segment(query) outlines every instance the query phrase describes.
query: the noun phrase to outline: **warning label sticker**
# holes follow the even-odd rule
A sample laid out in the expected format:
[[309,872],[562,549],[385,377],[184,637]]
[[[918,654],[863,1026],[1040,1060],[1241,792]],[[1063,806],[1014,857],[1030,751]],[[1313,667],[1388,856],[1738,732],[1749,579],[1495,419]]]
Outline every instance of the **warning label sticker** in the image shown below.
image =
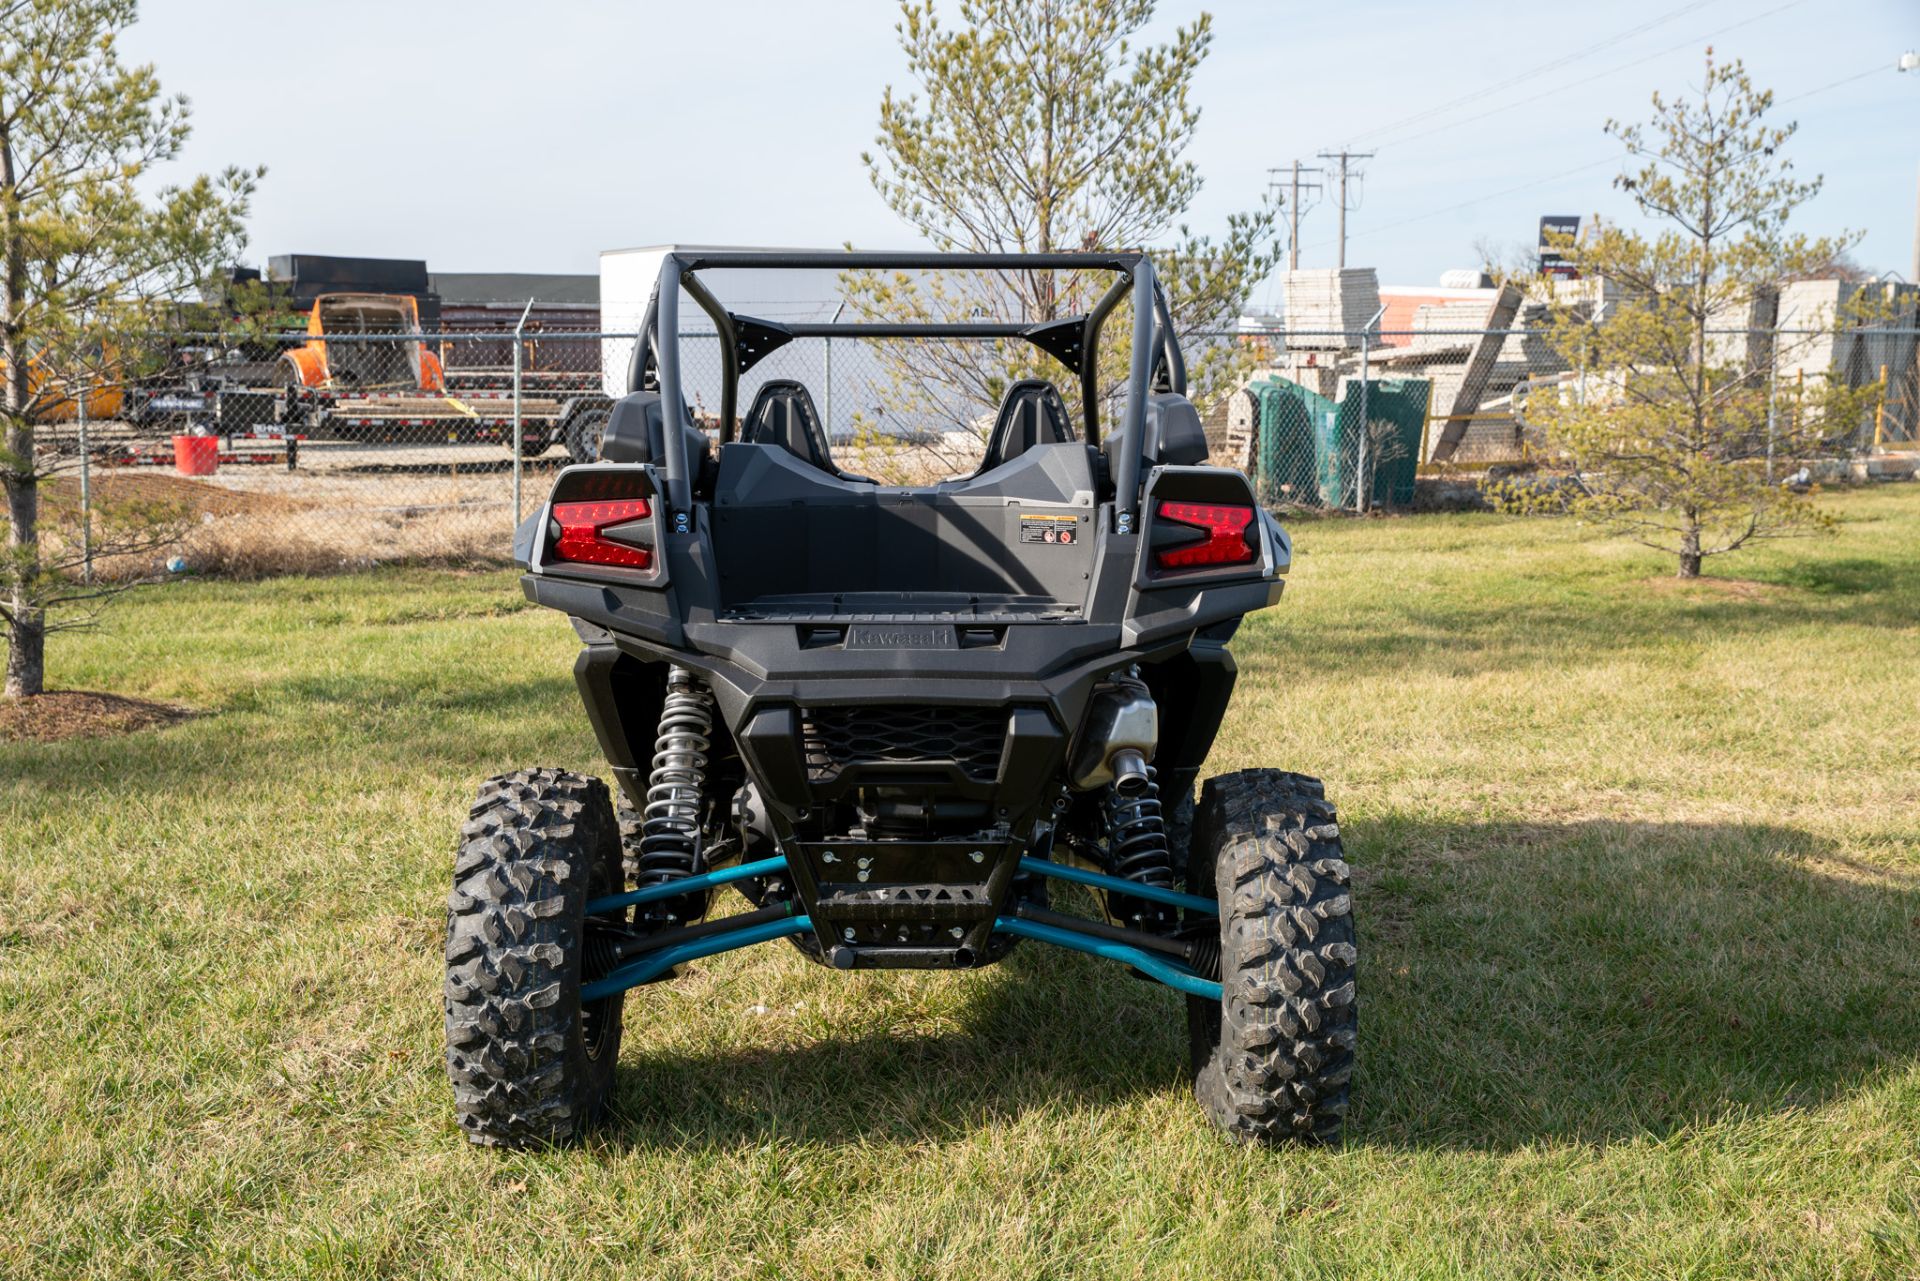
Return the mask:
[[1020,540],[1022,544],[1071,544],[1077,540],[1078,517],[1071,515],[1053,515],[1023,514],[1020,519]]

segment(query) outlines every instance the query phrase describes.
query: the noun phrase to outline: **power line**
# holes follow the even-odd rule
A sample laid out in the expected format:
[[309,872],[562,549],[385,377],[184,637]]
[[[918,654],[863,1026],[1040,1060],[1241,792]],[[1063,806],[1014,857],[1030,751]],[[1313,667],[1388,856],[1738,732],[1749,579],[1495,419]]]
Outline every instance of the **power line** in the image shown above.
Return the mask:
[[1886,69],[1884,62],[1857,74],[1851,75],[1810,90],[1777,101],[1774,105],[1777,106],[1796,101],[1876,75],[1883,75]]
[[[1631,158],[1630,152],[1618,156],[1603,158],[1504,190],[1483,194],[1457,204],[1427,211],[1353,233],[1355,238],[1399,228],[1408,224],[1470,208],[1484,201],[1498,199],[1543,185],[1608,164],[1625,162]],[[1882,64],[1869,69],[1793,95],[1777,101],[1776,106],[1805,99],[1884,72],[1885,68]],[[1322,247],[1331,242],[1318,242],[1313,248]]]
[[[1569,176],[1606,165],[1620,163],[1625,157],[1617,155],[1602,158],[1548,176],[1494,192],[1484,193],[1457,204],[1423,212],[1354,233],[1354,239],[1391,230],[1416,222],[1470,208],[1485,201],[1498,199],[1550,183]],[[1329,242],[1318,242],[1314,247],[1322,247]]]
[[1600,42],[1535,67],[1494,85],[1480,89],[1362,132],[1354,140],[1359,141],[1395,131],[1405,125],[1425,121],[1459,106],[1475,102],[1600,52],[1715,2],[1715,0],[1696,0]]
[[1577,80],[1565,82],[1545,91],[1378,145],[1384,147],[1403,145],[1466,124],[1473,123],[1518,107],[1528,105],[1569,89],[1592,83],[1700,43],[1803,4],[1807,0],[1788,0],[1784,4],[1606,70]]

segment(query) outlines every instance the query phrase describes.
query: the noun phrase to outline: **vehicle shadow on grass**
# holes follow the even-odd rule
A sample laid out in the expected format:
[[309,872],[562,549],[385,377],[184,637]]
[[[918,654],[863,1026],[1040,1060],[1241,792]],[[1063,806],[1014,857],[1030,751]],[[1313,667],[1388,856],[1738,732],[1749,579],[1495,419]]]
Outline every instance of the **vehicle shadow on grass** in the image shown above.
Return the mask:
[[[1361,944],[1361,1054],[1348,1141],[1357,1146],[1507,1150],[1544,1141],[1603,1142],[1667,1134],[1734,1113],[1799,1111],[1843,1097],[1913,1064],[1920,1041],[1920,869],[1851,858],[1798,829],[1760,824],[1621,823],[1453,824],[1393,819],[1352,824]],[[724,1148],[768,1142],[939,1141],[1039,1109],[1086,1110],[1149,1094],[1186,1093],[1183,1000],[1106,964],[1025,944],[995,974],[947,979],[979,987],[954,1029],[813,1027],[795,1046],[716,1047],[691,1056],[646,1048],[644,1003],[629,1006],[630,1042],[604,1140],[621,1145]]]
[[[645,1147],[733,1148],[777,1141],[818,1144],[940,1141],[1037,1111],[1107,1107],[1147,1093],[1185,1090],[1185,998],[1155,984],[1137,981],[1113,964],[1027,943],[988,972],[944,975],[937,982],[971,986],[957,1013],[929,1030],[919,1003],[884,1003],[904,1024],[854,1002],[827,1001],[850,1013],[854,1027],[835,1023],[828,1012],[797,1044],[718,1046],[693,1055],[647,1046],[645,999],[627,1006],[628,1043],[617,1082],[613,1116],[596,1134],[604,1142]],[[887,984],[907,976],[885,974],[851,976],[821,969],[819,984]]]

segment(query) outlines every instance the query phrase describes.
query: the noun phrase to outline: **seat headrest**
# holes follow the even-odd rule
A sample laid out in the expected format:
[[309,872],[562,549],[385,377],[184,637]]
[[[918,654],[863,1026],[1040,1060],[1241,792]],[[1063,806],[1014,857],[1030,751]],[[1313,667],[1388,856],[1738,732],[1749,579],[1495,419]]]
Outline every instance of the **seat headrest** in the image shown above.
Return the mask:
[[[661,395],[656,390],[629,394],[614,402],[608,413],[599,456],[602,461],[649,464],[661,461],[664,450],[664,419]],[[685,436],[687,459],[696,469],[712,448],[709,438],[694,425],[690,409],[683,405],[682,430]]]
[[797,380],[769,380],[760,387],[743,421],[741,439],[743,443],[780,445],[797,457],[829,473],[838,474],[832,460],[825,432],[808,389]]
[[1012,384],[1003,397],[980,469],[984,473],[1018,456],[1036,445],[1066,443],[1074,439],[1065,404],[1059,392],[1051,382],[1043,379],[1023,379]]
[[[1211,452],[1198,411],[1186,397],[1175,393],[1156,393],[1146,399],[1144,456],[1147,465],[1199,465],[1207,462]],[[1118,430],[1108,434],[1101,444],[1111,463],[1119,437]],[[1124,422],[1124,406],[1117,422]]]

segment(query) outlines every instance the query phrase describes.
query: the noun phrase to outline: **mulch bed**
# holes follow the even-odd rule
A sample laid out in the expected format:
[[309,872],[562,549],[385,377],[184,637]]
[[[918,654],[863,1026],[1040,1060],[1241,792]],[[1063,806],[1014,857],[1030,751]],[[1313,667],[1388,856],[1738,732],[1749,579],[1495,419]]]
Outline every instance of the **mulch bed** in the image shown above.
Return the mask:
[[176,723],[199,714],[193,709],[173,704],[90,691],[51,691],[25,699],[0,699],[0,741],[54,742],[68,739],[106,737]]
[[1694,579],[1681,579],[1671,573],[1643,580],[1639,585],[1658,593],[1677,594],[1699,597],[1720,597],[1739,600],[1767,600],[1783,595],[1786,591],[1780,585],[1747,579],[1723,578],[1704,575]]

